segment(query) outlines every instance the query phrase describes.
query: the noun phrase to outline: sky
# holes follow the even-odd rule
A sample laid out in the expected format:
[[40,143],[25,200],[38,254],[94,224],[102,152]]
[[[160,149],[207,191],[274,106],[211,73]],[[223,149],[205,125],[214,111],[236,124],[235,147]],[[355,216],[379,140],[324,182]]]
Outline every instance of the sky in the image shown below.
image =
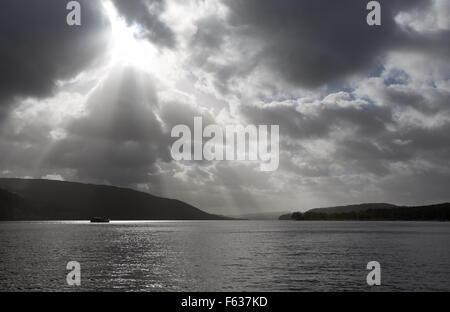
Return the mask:
[[[428,204],[450,200],[450,0],[400,0],[380,1],[382,26],[367,26],[367,0],[315,1],[229,0],[81,0],[81,26],[67,26],[66,0],[2,0],[0,20],[0,177],[40,178],[125,186],[166,197],[180,199],[208,212],[230,215],[271,211],[303,211],[310,208],[367,202],[386,202],[405,205]],[[258,163],[241,161],[174,161],[170,155],[172,127],[178,124],[192,125],[197,115],[210,124],[280,125],[280,163],[277,171],[262,172]]]

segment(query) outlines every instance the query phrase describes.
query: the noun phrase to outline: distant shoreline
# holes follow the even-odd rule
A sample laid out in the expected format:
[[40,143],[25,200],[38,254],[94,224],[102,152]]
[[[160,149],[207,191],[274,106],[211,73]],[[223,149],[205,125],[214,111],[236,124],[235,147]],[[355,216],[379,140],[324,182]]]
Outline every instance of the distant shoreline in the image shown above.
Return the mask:
[[422,206],[396,206],[391,204],[381,203],[371,203],[369,204],[364,204],[312,209],[305,212],[295,212],[291,214],[286,214],[279,217],[280,220],[313,221],[418,221],[443,222],[450,221],[450,203],[445,203]]

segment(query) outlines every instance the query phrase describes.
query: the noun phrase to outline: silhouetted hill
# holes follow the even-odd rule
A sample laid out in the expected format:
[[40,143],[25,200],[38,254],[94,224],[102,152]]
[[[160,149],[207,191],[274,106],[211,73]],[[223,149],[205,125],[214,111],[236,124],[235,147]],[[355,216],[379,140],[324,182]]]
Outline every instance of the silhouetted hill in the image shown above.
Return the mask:
[[[0,189],[0,220],[5,220],[14,218],[15,215],[19,215],[23,213],[27,208],[26,202],[23,198],[16,194]],[[3,209],[3,207],[8,207],[8,209]]]
[[94,185],[60,181],[21,179],[8,179],[0,178],[0,220],[88,220],[96,216],[106,217],[112,220],[211,220],[230,219],[226,217],[209,214],[181,201],[154,196],[150,194],[129,189],[102,185]]
[[[340,213],[357,212],[366,210],[371,209],[382,209],[393,208],[397,207],[396,205],[384,203],[364,203],[360,204],[356,204],[350,205],[338,206],[319,208],[314,208],[307,211],[304,213],[323,213],[327,214],[336,213]],[[291,220],[294,213],[282,214],[278,219],[281,220]]]
[[362,204],[356,204],[352,205],[340,206],[321,208],[316,208],[308,210],[308,212],[323,213],[331,214],[332,213],[342,213],[355,212],[364,211],[370,209],[384,209],[395,208],[399,206],[397,206],[392,204],[384,203],[364,203]]
[[450,221],[450,203],[446,203],[431,205],[410,207],[387,204],[365,204],[344,206],[324,208],[317,208],[309,210],[303,213],[299,212],[280,216],[279,220],[360,220],[413,221]]

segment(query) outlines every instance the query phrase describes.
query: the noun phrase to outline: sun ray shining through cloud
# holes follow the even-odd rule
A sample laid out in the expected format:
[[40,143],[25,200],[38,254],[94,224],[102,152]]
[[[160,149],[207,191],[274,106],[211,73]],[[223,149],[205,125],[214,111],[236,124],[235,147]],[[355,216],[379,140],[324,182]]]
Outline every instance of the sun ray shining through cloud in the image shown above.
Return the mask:
[[139,37],[140,25],[127,25],[127,23],[118,13],[113,4],[109,1],[104,1],[103,3],[108,16],[111,22],[112,34],[111,33],[112,43],[112,47],[110,53],[110,63],[109,67],[112,68],[119,66],[130,66],[138,68],[143,71],[150,73],[165,83],[171,85],[175,83],[174,80],[178,78],[176,59],[175,53],[170,51],[161,49],[144,38]]

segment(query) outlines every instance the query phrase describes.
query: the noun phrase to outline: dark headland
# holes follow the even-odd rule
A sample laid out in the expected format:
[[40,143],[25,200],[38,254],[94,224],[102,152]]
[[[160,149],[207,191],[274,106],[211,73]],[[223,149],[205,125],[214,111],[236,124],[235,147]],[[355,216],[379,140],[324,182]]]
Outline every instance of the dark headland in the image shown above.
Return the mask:
[[207,213],[197,208],[178,200],[163,198],[130,189],[110,186],[46,180],[20,179],[14,179],[0,178],[0,220],[4,221],[25,220],[89,220],[94,217],[99,216],[114,220],[220,220],[231,219],[226,217]]
[[369,203],[364,204],[311,209],[305,212],[295,212],[290,214],[286,214],[279,217],[280,220],[330,220],[349,221],[353,220],[370,221],[450,221],[450,203],[444,203],[431,205],[417,206],[399,206],[383,203]]

